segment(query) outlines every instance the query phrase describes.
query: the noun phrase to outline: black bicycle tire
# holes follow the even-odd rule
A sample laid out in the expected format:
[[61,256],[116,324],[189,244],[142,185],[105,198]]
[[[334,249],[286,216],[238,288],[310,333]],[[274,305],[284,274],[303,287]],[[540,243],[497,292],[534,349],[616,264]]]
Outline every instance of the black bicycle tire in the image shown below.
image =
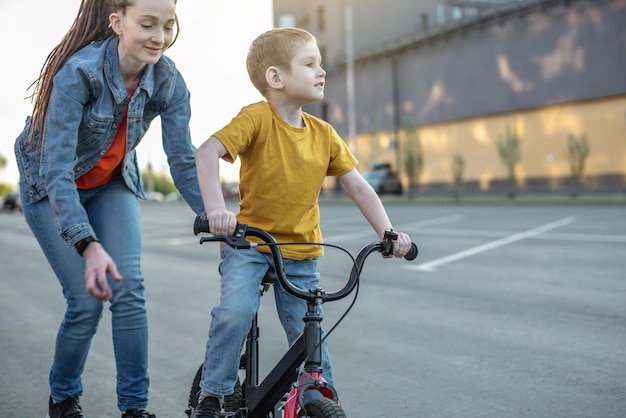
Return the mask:
[[[315,398],[306,403],[303,410],[298,415],[299,417],[304,418],[346,418],[347,416],[341,407],[334,401],[328,398]],[[300,415],[305,414],[307,415]]]
[[194,377],[190,391],[189,396],[188,402],[188,406],[194,409],[197,407],[200,393],[200,383],[202,375],[202,371],[203,365],[201,364]]
[[[235,385],[233,394],[224,397],[224,410],[228,412],[235,412],[244,406],[243,389],[238,377]],[[200,386],[203,365],[201,364],[194,377],[190,391],[188,402],[189,411],[193,411],[197,407],[201,389]]]
[[235,412],[244,407],[246,405],[244,404],[243,389],[238,377],[235,385],[233,394],[224,397],[224,410],[227,412]]

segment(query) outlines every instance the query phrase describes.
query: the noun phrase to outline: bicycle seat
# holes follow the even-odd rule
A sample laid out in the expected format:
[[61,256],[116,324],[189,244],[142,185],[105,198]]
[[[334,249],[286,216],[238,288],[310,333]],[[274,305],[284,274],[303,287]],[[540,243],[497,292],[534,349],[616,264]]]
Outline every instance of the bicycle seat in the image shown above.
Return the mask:
[[277,274],[274,268],[270,266],[265,274],[262,279],[261,284],[262,286],[266,286],[273,285],[277,283],[278,283],[278,279]]

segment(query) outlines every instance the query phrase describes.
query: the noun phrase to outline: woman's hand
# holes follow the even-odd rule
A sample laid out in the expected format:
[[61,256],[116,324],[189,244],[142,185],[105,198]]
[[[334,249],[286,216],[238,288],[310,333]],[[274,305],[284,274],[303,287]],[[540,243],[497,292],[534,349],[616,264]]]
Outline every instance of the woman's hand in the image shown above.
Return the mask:
[[89,294],[98,299],[104,301],[108,301],[113,295],[112,291],[107,281],[107,272],[115,281],[121,281],[122,279],[113,260],[99,242],[94,241],[88,245],[83,254],[86,263],[85,268],[85,277],[86,289]]

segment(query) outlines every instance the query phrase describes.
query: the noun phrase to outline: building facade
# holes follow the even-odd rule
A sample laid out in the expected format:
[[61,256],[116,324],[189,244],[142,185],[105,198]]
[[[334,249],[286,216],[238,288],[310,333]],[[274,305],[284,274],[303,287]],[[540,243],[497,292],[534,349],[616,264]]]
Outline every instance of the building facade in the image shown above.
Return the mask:
[[393,163],[407,185],[422,190],[441,190],[459,182],[467,189],[493,190],[512,181],[518,188],[560,189],[580,180],[587,188],[626,187],[626,0],[420,0],[274,0],[275,26],[297,26],[311,31],[318,40],[327,72],[325,101],[308,106],[306,110],[329,121],[349,142],[363,170],[381,159]]

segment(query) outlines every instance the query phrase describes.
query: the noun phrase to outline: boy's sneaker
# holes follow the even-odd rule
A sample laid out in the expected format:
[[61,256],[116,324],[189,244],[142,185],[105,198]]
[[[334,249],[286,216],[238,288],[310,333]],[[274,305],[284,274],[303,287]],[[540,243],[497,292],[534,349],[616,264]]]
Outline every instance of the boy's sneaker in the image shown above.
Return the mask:
[[144,409],[130,409],[132,410],[128,410],[122,414],[122,418],[156,418],[156,415],[150,413]]
[[219,399],[213,396],[207,396],[199,403],[193,414],[191,418],[219,418],[221,410],[221,403]]
[[48,413],[47,418],[86,418],[79,403],[79,398],[77,397],[72,398],[65,400],[60,403],[55,403],[50,396],[49,401],[49,409]]

